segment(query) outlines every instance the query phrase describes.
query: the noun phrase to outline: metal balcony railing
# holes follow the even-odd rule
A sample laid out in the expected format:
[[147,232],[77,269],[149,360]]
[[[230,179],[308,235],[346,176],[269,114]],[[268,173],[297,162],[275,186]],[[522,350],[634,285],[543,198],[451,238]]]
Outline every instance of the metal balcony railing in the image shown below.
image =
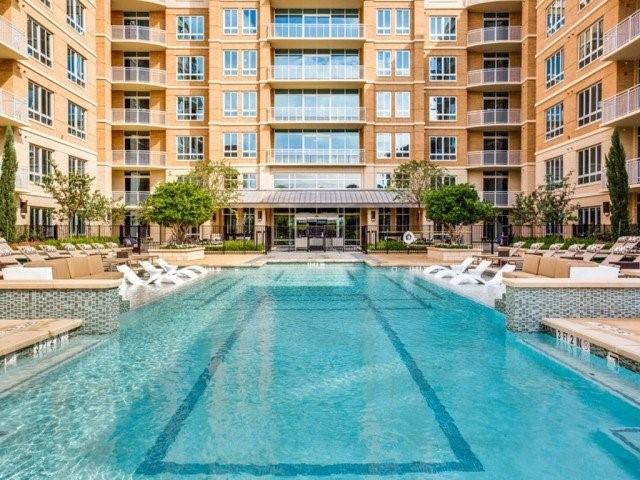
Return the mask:
[[485,69],[469,71],[467,79],[467,86],[500,84],[509,83],[515,83],[517,84],[521,82],[521,68],[494,68],[492,69]]
[[128,82],[137,83],[166,84],[166,71],[158,69],[153,69],[137,67],[112,67],[111,74],[113,83],[117,82],[124,83]]
[[273,149],[268,152],[269,163],[279,165],[355,165],[363,163],[364,159],[364,149]]
[[131,109],[117,108],[112,110],[112,124],[130,124],[153,125],[165,125],[165,111],[142,109]]
[[112,25],[112,40],[117,41],[142,41],[156,43],[166,43],[166,31],[149,27],[122,25]]
[[290,122],[325,122],[329,123],[334,122],[361,122],[365,120],[365,107],[303,107],[272,107],[269,111],[269,117],[271,121]]
[[25,33],[3,18],[0,18],[0,41],[14,50],[25,56],[27,55],[27,37]]
[[467,46],[486,44],[486,43],[511,42],[520,41],[522,37],[522,28],[519,26],[511,26],[507,27],[492,27],[473,30],[468,32],[467,39]]
[[[640,37],[640,9],[605,33],[604,37],[603,54],[605,57],[615,51]],[[640,57],[640,52],[638,52],[638,57]]]
[[116,166],[164,166],[166,162],[166,153],[158,151],[134,150],[114,150],[112,153],[112,163]]
[[330,24],[312,24],[308,25],[300,24],[270,24],[268,30],[268,35],[270,38],[291,39],[357,39],[364,38],[364,24]]
[[303,66],[281,65],[269,66],[269,78],[276,80],[361,80],[365,77],[363,76],[364,68],[359,65],[315,65]]
[[4,90],[0,90],[0,115],[13,119],[20,122],[28,122],[28,109],[26,100],[20,98],[10,92]]
[[521,113],[519,109],[487,109],[489,110],[469,111],[467,117],[467,127],[477,127],[499,125],[516,125],[520,124]]
[[15,185],[16,190],[29,190],[29,172],[28,168],[19,168],[16,172]]
[[631,114],[640,112],[640,85],[636,85],[612,97],[605,99],[603,103],[603,109],[602,122],[604,124],[618,120]]
[[480,198],[485,201],[488,202],[497,207],[509,207],[513,206],[516,197],[519,192],[501,191],[480,191],[479,194]]
[[[634,158],[627,161],[626,166],[627,173],[628,177],[628,182],[630,186],[635,186],[640,185],[640,158]],[[608,178],[606,169],[602,169],[602,188],[607,190],[608,186]]]
[[150,194],[150,191],[113,191],[113,200],[118,202],[123,201],[126,206],[138,206],[142,204],[147,199]]
[[487,150],[483,151],[474,151],[468,152],[468,166],[486,166],[490,167],[511,166],[518,166],[521,162],[521,151],[517,150]]

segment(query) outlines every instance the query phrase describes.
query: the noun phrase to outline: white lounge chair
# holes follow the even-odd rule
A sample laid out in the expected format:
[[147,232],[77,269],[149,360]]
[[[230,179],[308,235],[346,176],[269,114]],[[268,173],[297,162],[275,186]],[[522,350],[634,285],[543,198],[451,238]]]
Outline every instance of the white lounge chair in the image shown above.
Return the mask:
[[204,274],[208,272],[206,268],[196,265],[187,266],[180,268],[176,265],[172,265],[167,263],[163,258],[157,258],[156,263],[164,272],[169,273],[177,273],[186,271],[184,270],[189,270],[194,272],[198,274]]
[[502,284],[503,277],[503,273],[507,272],[511,272],[515,271],[515,265],[511,264],[505,264],[499,269],[491,279],[487,280],[483,279],[481,275],[471,274],[462,274],[457,276],[449,282],[453,285],[459,285],[471,283],[477,283],[490,286],[491,285],[498,285]]
[[159,279],[160,275],[154,275],[149,277],[146,281],[141,278],[127,265],[117,265],[116,269],[124,275],[124,281],[125,281],[132,285],[139,286],[143,286],[148,285],[154,282]]
[[426,274],[434,274],[440,271],[449,269],[460,273],[465,272],[472,264],[475,258],[471,257],[466,257],[460,264],[456,264],[448,266],[434,265],[425,268],[423,271]]
[[[141,261],[140,264],[142,267],[150,276],[155,275],[159,275],[158,281],[162,282],[163,281],[176,284],[181,284],[185,281],[183,279],[178,277],[174,272],[167,273],[160,269],[154,266],[148,261]],[[191,272],[193,276],[185,275],[190,278],[195,278],[196,274],[193,272]]]
[[449,278],[456,277],[460,275],[467,274],[480,276],[491,266],[492,262],[489,260],[482,260],[477,266],[470,270],[468,270],[468,273],[461,272],[457,272],[453,270],[444,270],[440,271],[435,274],[435,278]]

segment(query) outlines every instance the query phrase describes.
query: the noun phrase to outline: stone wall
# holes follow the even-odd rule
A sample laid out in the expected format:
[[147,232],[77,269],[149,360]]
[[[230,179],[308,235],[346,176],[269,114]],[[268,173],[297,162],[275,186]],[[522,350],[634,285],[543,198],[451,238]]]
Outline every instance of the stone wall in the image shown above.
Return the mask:
[[537,332],[542,330],[541,322],[543,318],[578,318],[582,317],[591,318],[603,317],[612,318],[618,317],[623,318],[640,317],[640,288],[539,288],[515,287],[507,285],[503,300],[504,312],[507,318],[507,329],[518,332]]

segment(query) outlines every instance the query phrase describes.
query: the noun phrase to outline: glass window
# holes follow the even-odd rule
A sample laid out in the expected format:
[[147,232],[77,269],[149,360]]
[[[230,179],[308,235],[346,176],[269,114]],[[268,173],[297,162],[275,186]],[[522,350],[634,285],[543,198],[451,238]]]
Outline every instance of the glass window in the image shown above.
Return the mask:
[[555,0],[546,8],[546,26],[547,36],[551,35],[561,28],[565,22],[565,4],[564,0]]
[[204,40],[204,16],[177,16],[177,32],[176,36],[177,40]]
[[275,173],[273,176],[274,188],[279,189],[348,189],[361,187],[361,175],[356,173],[304,173],[300,172],[292,173],[282,172],[284,173]]
[[257,9],[243,9],[243,24],[242,33],[245,35],[253,35],[257,33]]
[[391,76],[391,50],[377,50],[377,76]]
[[238,9],[223,9],[223,16],[224,19],[223,24],[223,33],[228,35],[231,34],[238,34]]
[[29,178],[31,182],[41,183],[44,177],[50,174],[52,169],[52,157],[53,151],[33,144],[29,144]]
[[200,81],[204,80],[204,56],[177,56],[177,71],[176,76],[178,81]]
[[406,35],[410,34],[410,9],[396,9],[396,35]]
[[429,140],[430,149],[429,152],[429,159],[432,161],[452,161],[456,160],[457,154],[457,137],[453,136],[432,136]]
[[242,188],[246,190],[255,190],[257,187],[257,178],[256,173],[242,173]]
[[68,79],[76,83],[81,86],[85,86],[85,64],[86,60],[84,56],[80,55],[80,54],[70,47],[67,47],[67,75]]
[[243,50],[242,53],[243,61],[242,72],[242,76],[255,76],[257,73],[257,50]]
[[223,53],[223,74],[226,76],[238,76],[238,51],[234,50],[224,50]]
[[409,158],[410,154],[410,133],[395,133],[395,156],[398,158]]
[[195,161],[204,160],[204,136],[177,136],[176,140],[177,160]]
[[43,27],[37,22],[28,16],[27,26],[28,46],[28,54],[40,62],[48,66],[52,66],[52,37],[53,37],[52,33]]
[[390,173],[377,173],[376,176],[376,188],[379,189],[385,189],[391,186],[391,178],[392,174]]
[[594,206],[592,207],[583,207],[577,209],[577,221],[578,225],[600,225],[601,219],[601,208],[598,206]]
[[86,175],[86,167],[87,161],[74,156],[68,155],[68,169],[69,173],[73,173],[81,175]]
[[580,186],[582,184],[593,183],[601,181],[602,170],[601,151],[601,145],[599,144],[578,151],[578,171],[577,182]]
[[242,133],[243,147],[243,157],[252,158],[257,158],[257,137],[256,133],[252,132]]
[[564,175],[563,170],[563,156],[561,155],[552,158],[545,161],[545,181],[547,185],[552,186],[557,184],[562,181]]
[[602,113],[602,85],[600,82],[581,91],[577,94],[578,112],[578,127],[583,126],[601,119]]
[[430,39],[433,41],[455,41],[457,37],[456,30],[456,17],[450,16],[430,16]]
[[430,97],[430,121],[449,121],[457,119],[457,112],[456,97],[442,96],[438,96],[434,97]]
[[410,92],[395,92],[395,116],[399,118],[406,118],[410,117]]
[[52,125],[53,113],[53,93],[41,86],[29,80],[28,87],[28,104],[29,118],[46,125]]
[[391,35],[391,9],[377,9],[376,33],[379,35]]
[[177,96],[177,120],[204,120],[204,96]]
[[77,0],[67,0],[67,10],[66,14],[67,18],[67,24],[73,28],[80,33],[84,33],[85,29],[85,8],[83,4]]
[[554,105],[545,111],[545,139],[548,140],[557,137],[563,133],[564,120],[563,115],[564,111],[562,102]]
[[601,56],[603,52],[603,21],[601,18],[578,35],[578,68],[583,68]]
[[391,159],[391,133],[376,133],[376,157],[379,159]]
[[238,133],[223,133],[223,156],[227,158],[238,157]]
[[546,74],[546,87],[549,88],[555,85],[564,79],[564,49],[560,49],[553,54],[545,60]]
[[243,102],[242,105],[242,117],[255,117],[257,114],[257,92],[253,91],[246,91],[242,93]]
[[456,57],[450,56],[443,57],[429,57],[429,81],[454,81],[457,79],[456,68]]
[[579,9],[583,9],[584,8],[589,4],[591,0],[579,0],[578,5],[579,5]]
[[376,92],[376,113],[378,117],[385,118],[391,117],[391,92],[378,91],[380,92]]
[[86,139],[86,122],[87,110],[68,100],[68,133],[74,136],[82,139]]
[[234,117],[238,116],[238,92],[234,91],[224,91],[223,94],[223,117]]
[[397,50],[396,53],[396,59],[395,72],[396,76],[410,76],[410,50]]

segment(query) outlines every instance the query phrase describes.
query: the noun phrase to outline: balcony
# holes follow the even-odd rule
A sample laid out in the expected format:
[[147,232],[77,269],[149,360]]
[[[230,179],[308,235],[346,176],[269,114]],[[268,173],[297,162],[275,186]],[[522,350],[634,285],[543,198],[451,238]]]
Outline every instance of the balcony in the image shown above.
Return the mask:
[[159,51],[166,49],[166,34],[164,30],[148,27],[134,26],[114,25],[112,28],[112,49],[123,51]]
[[[627,173],[629,186],[636,191],[640,185],[640,158],[634,158],[627,161],[626,166]],[[606,190],[608,187],[608,179],[606,169],[603,169],[602,174],[602,188]]]
[[161,130],[165,129],[165,111],[142,109],[131,109],[117,108],[112,110],[112,122],[113,128],[121,130],[136,130],[143,126],[145,130]]
[[316,48],[320,46],[323,48],[357,48],[364,43],[364,24],[330,24],[271,24],[268,28],[268,39],[274,48],[308,48],[312,47]]
[[640,11],[638,11],[619,23],[613,28],[605,33],[604,37],[603,56],[603,60],[615,61],[620,60],[635,60],[640,58]]
[[603,106],[602,125],[611,126],[636,126],[640,125],[640,85],[637,85],[603,101]]
[[27,104],[26,100],[19,98],[13,94],[4,90],[0,90],[0,126],[26,126],[29,124]]
[[343,8],[352,9],[359,9],[363,7],[363,0],[324,0],[320,5],[317,0],[271,0],[270,3],[271,8],[300,9],[315,9],[320,7],[324,9],[339,9]]
[[273,107],[269,109],[269,122],[275,127],[318,128],[322,128],[328,125],[337,123],[346,126],[359,126],[365,122],[365,107],[308,107],[304,108],[300,107]]
[[272,165],[295,166],[361,166],[364,162],[364,149],[273,149],[268,152],[268,163]]
[[166,88],[166,71],[158,69],[154,69],[134,67],[112,67],[111,74],[113,90],[135,91],[141,91],[162,90]]
[[23,59],[27,58],[27,37],[25,33],[3,18],[0,18],[0,59]]
[[475,91],[512,91],[519,90],[521,85],[521,68],[495,68],[493,69],[485,69],[469,71],[467,78],[467,89]]
[[502,151],[487,150],[483,151],[474,151],[468,152],[468,167],[481,168],[485,167],[494,168],[498,168],[519,167],[521,162],[521,151],[517,150],[506,150]]
[[514,12],[522,10],[522,0],[465,0],[465,5],[468,10],[474,12]]
[[15,186],[15,191],[28,192],[30,183],[29,178],[29,172],[28,168],[20,168],[16,171]]
[[482,191],[478,193],[482,200],[487,202],[498,208],[509,208],[513,206],[516,196],[521,192],[495,191]]
[[268,74],[269,82],[275,87],[329,87],[333,88],[346,87],[356,87],[360,85],[364,82],[364,70],[363,66],[357,65],[313,65],[303,66],[275,65],[269,67]]
[[113,200],[117,202],[124,202],[124,205],[127,206],[133,207],[141,205],[147,199],[150,194],[150,191],[113,191]]
[[160,11],[166,9],[166,0],[111,0],[111,11],[132,11],[143,12]]
[[114,150],[112,153],[112,167],[133,167],[145,169],[158,168],[164,167],[166,163],[166,153],[158,151],[134,150]]
[[486,109],[488,110],[470,111],[467,115],[467,128],[475,130],[491,130],[495,129],[510,130],[519,129],[521,125],[521,113],[519,109]]
[[468,32],[467,49],[471,51],[486,52],[507,52],[520,50],[521,46],[521,39],[522,35],[520,26],[514,26],[512,27],[494,27],[477,29]]

